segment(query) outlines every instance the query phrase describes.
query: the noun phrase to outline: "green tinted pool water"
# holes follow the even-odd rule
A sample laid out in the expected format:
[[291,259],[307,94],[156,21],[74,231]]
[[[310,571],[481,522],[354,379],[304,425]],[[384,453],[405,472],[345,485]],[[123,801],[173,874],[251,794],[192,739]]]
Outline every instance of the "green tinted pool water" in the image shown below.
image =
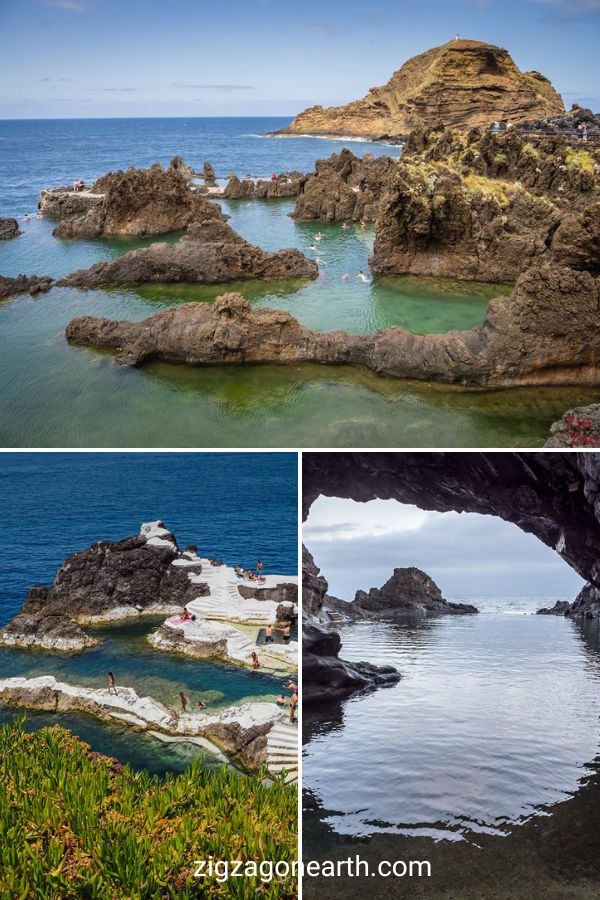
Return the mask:
[[[468,391],[386,379],[356,369],[309,366],[197,368],[155,362],[134,371],[115,366],[112,355],[66,344],[63,329],[73,317],[85,314],[140,320],[168,306],[193,300],[211,301],[226,290],[241,290],[252,304],[286,309],[307,326],[320,331],[343,328],[358,334],[396,325],[421,333],[467,328],[483,321],[490,297],[507,292],[508,286],[473,285],[407,277],[379,279],[366,284],[356,277],[360,270],[366,272],[374,232],[352,225],[344,232],[340,224],[298,223],[288,216],[293,206],[288,201],[223,203],[234,227],[245,237],[268,250],[294,245],[321,262],[318,280],[236,284],[224,286],[145,286],[138,289],[82,292],[57,288],[35,300],[26,295],[0,305],[0,376],[4,388],[0,396],[0,445],[5,446],[251,447],[373,446],[406,447],[540,446],[547,437],[550,424],[571,406],[597,400],[597,391],[545,388],[500,391]],[[116,240],[61,242],[51,236],[52,223],[36,220],[24,224],[25,234],[0,246],[0,273],[12,275],[22,272],[59,276],[142,245],[149,241]]]

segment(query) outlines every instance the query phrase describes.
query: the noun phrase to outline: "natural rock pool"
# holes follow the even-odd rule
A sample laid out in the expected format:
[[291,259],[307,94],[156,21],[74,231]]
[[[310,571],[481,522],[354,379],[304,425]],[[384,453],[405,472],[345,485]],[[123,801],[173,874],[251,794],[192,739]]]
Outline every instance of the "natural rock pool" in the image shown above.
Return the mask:
[[[60,681],[91,688],[106,688],[108,672],[113,671],[118,686],[133,688],[141,696],[149,696],[174,709],[180,709],[178,693],[183,690],[193,707],[199,701],[205,702],[208,713],[234,705],[261,700],[276,701],[287,678],[271,676],[237,666],[158,651],[147,642],[146,636],[164,622],[164,617],[133,622],[127,621],[108,627],[89,628],[89,633],[102,642],[81,653],[67,654],[0,648],[0,671],[14,677],[20,676],[32,678],[43,675],[52,675]],[[76,713],[53,714],[27,711],[28,728],[61,723],[92,745],[93,749],[153,772],[182,771],[202,752],[211,760],[210,751],[203,751],[192,743],[165,743],[151,735],[135,733],[128,727],[123,728]],[[0,704],[0,722],[20,717],[23,712]],[[217,754],[211,759],[214,765],[222,765],[223,755]]]
[[[232,225],[245,238],[269,251],[292,245],[319,261],[321,273],[317,281],[256,283],[210,286],[155,285],[137,289],[81,292],[58,287],[36,300],[26,295],[0,305],[0,330],[3,345],[0,368],[4,388],[0,402],[0,442],[6,446],[407,446],[535,446],[547,439],[549,426],[569,407],[593,401],[596,393],[586,388],[529,388],[500,391],[465,390],[397,381],[356,369],[313,366],[192,368],[157,362],[129,371],[113,364],[113,355],[67,345],[63,330],[73,317],[86,314],[140,320],[168,306],[192,300],[210,301],[227,290],[241,290],[253,305],[286,309],[308,327],[321,331],[343,328],[356,333],[399,325],[416,333],[439,332],[470,327],[483,321],[490,297],[507,292],[507,286],[465,284],[407,277],[383,278],[365,284],[356,275],[366,271],[374,232],[352,224],[345,232],[339,224],[297,223],[288,216],[294,205],[288,201],[222,202]],[[151,242],[126,240],[60,241],[53,237],[51,222],[34,220],[22,225],[25,234],[0,246],[0,271],[8,276],[22,272],[60,276]]]
[[508,837],[533,817],[548,815],[556,804],[572,797],[590,774],[599,739],[600,632],[598,622],[528,615],[540,606],[540,598],[470,598],[482,612],[473,616],[450,616],[401,624],[365,623],[340,628],[343,658],[395,665],[403,675],[399,684],[332,705],[311,708],[305,712],[303,782],[307,794],[304,845],[307,858],[324,857],[335,845],[369,841],[385,834],[388,848],[394,836],[425,840],[432,850],[434,841],[464,841],[478,846],[483,836]]

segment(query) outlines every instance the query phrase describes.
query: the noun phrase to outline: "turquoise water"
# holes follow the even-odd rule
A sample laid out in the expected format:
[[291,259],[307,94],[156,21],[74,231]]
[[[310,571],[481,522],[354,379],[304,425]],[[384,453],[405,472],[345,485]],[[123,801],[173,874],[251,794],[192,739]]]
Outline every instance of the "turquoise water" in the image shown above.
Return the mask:
[[199,701],[204,702],[209,710],[221,709],[227,706],[258,700],[276,700],[281,692],[280,685],[289,678],[274,678],[260,672],[256,673],[241,667],[203,660],[157,650],[146,641],[146,636],[164,622],[164,617],[132,623],[126,622],[107,628],[87,628],[86,632],[100,640],[100,644],[77,654],[62,654],[0,647],[0,671],[10,673],[10,677],[34,677],[51,674],[59,680],[94,688],[106,688],[108,671],[113,671],[118,686],[131,687],[141,696],[150,696],[175,709],[180,707],[178,694],[181,690],[187,695],[192,706]]
[[[140,320],[165,307],[193,300],[208,301],[228,290],[241,290],[253,305],[287,310],[306,326],[321,332],[341,328],[360,334],[398,325],[419,334],[469,328],[483,321],[490,297],[508,292],[509,286],[475,285],[406,277],[377,279],[365,285],[356,274],[367,271],[374,230],[317,223],[297,223],[288,216],[294,204],[285,200],[222,203],[234,226],[244,237],[270,251],[290,245],[319,260],[320,276],[315,281],[230,284],[223,286],[146,286],[138,289],[82,292],[56,288],[35,301],[27,295],[0,305],[0,446],[248,447],[369,446],[398,447],[539,446],[547,439],[549,426],[569,407],[597,400],[597,392],[587,389],[538,388],[509,391],[469,391],[387,379],[355,369],[312,366],[193,368],[155,362],[128,372],[113,364],[113,355],[66,345],[64,329],[73,317],[86,314]],[[340,149],[343,143],[313,139],[270,139],[260,136],[286,120],[115,120],[72,123],[0,123],[0,213],[32,211],[40,187],[72,181],[73,171],[88,180],[113,167],[167,160],[177,151],[197,166],[211,158],[220,173],[260,174],[295,168],[309,172],[315,160]],[[149,241],[113,240],[63,242],[51,237],[52,223],[35,220],[22,223],[23,236],[0,244],[0,274],[64,274],[144,245]],[[352,142],[353,152],[397,153],[399,149]],[[318,230],[324,235],[320,243],[313,240]]]
[[[174,532],[181,547],[194,542],[203,554],[253,568],[260,557],[267,572],[297,573],[297,460],[295,454],[210,453],[200,454],[137,454],[9,453],[0,455],[0,519],[4,524],[0,540],[0,625],[18,613],[32,584],[51,584],[60,565],[73,552],[84,549],[96,540],[117,540],[138,532],[141,521],[162,518]],[[0,677],[31,677],[50,675],[72,684],[106,688],[108,671],[113,671],[118,686],[132,687],[140,696],[151,696],[173,708],[179,708],[179,690],[187,695],[192,705],[202,699],[209,711],[256,700],[276,700],[286,679],[214,661],[205,661],[154,649],[145,638],[164,621],[164,616],[85,629],[102,643],[76,654],[0,648]],[[201,752],[195,745],[173,745],[77,714],[28,713],[32,727],[61,722],[98,750],[151,771],[180,771]],[[0,706],[0,722],[20,716],[22,712]]]
[[[480,834],[505,836],[535,815],[547,815],[553,805],[573,795],[591,772],[591,763],[598,754],[600,702],[600,633],[598,621],[575,622],[559,617],[532,615],[535,610],[557,598],[470,598],[480,610],[479,615],[442,617],[403,623],[361,623],[340,628],[343,658],[397,666],[403,677],[396,686],[305,712],[303,783],[314,799],[311,808],[331,834],[359,839],[378,834],[476,842]],[[304,825],[305,849],[322,856],[322,829]],[[368,778],[364,768],[365,753],[369,759]]]

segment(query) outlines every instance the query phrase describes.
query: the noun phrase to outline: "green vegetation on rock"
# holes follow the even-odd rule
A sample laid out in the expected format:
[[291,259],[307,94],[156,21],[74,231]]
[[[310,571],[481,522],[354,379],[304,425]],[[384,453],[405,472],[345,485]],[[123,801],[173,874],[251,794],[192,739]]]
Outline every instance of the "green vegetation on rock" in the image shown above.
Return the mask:
[[154,900],[161,898],[256,898],[284,900],[297,896],[297,879],[292,876],[265,881],[257,877],[235,877],[221,883],[215,878],[194,879],[195,860],[240,860],[244,863],[285,860],[291,862],[297,858],[297,790],[279,781],[270,785],[262,774],[246,777],[226,767],[217,772],[204,770],[201,759],[180,776],[153,777],[130,769],[107,757],[91,752],[89,746],[58,725],[28,734],[21,721],[0,727],[0,896],[19,898],[74,898]]
[[576,169],[594,174],[595,172],[595,162],[593,157],[589,151],[571,148],[566,151],[565,162],[569,170]]

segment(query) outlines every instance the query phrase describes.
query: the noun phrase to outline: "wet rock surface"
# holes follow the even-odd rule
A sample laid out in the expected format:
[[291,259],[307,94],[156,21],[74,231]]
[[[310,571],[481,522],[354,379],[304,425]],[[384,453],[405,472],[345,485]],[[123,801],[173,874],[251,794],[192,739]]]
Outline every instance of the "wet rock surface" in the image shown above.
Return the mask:
[[307,175],[301,185],[292,218],[302,221],[311,220],[336,221],[357,221],[374,222],[379,214],[381,195],[396,169],[397,161],[385,156],[375,158],[369,155],[358,158],[347,149],[343,149],[339,155],[333,154],[330,158],[317,161],[314,174]]
[[18,223],[16,219],[8,217],[9,218],[0,218],[0,240],[9,240],[21,234]]
[[172,566],[173,561],[181,558],[174,536],[160,523],[155,523],[158,531],[139,535],[115,542],[102,541],[70,556],[60,568],[51,587],[37,584],[31,588],[21,611],[0,633],[0,642],[9,645],[38,646],[44,649],[81,649],[94,643],[81,629],[79,625],[147,614],[177,612],[194,599],[207,593],[206,585],[189,582],[188,573],[201,574],[201,566]]
[[563,102],[548,80],[538,72],[521,72],[505,49],[478,41],[456,39],[411,58],[383,86],[372,88],[366,97],[343,106],[326,108],[314,106],[299,114],[288,127],[277,133],[290,134],[331,134],[380,138],[406,136],[413,128],[441,123],[447,126],[466,128],[479,125],[488,126],[501,118],[515,124],[564,113]]
[[568,112],[547,117],[520,124],[518,127],[523,130],[540,131],[545,133],[550,132],[558,134],[571,134],[576,131],[580,123],[585,123],[588,135],[600,135],[600,114],[595,114],[590,108],[582,107],[574,103],[572,109]]
[[39,205],[44,216],[60,218],[60,222],[53,233],[59,238],[88,238],[117,235],[138,237],[163,234],[184,229],[193,222],[222,221],[223,216],[218,206],[209,202],[190,186],[188,167],[176,157],[167,171],[157,164],[148,169],[131,168],[102,176],[94,184],[89,192],[69,192],[65,189],[42,193]]
[[484,323],[468,331],[420,336],[396,327],[370,334],[352,334],[343,331],[316,333],[304,327],[288,313],[269,309],[252,309],[240,294],[225,294],[212,304],[190,303],[158,313],[139,323],[87,317],[71,320],[65,333],[71,342],[118,350],[117,363],[136,366],[146,359],[161,359],[195,365],[316,362],[334,365],[351,364],[393,377],[469,385],[600,384],[600,370],[597,363],[600,346],[598,282],[588,273],[562,268],[533,268],[520,277],[512,295],[491,300]]
[[19,275],[14,278],[0,275],[0,300],[5,300],[26,293],[35,296],[46,292],[52,287],[53,281],[49,276],[34,276]]
[[213,284],[251,279],[314,278],[318,273],[317,265],[295,249],[285,249],[272,253],[266,252],[246,241],[224,222],[213,220],[189,225],[185,236],[175,243],[154,243],[150,247],[129,252],[111,263],[103,262],[75,272],[57,282],[61,286],[83,288],[135,285],[154,282],[165,283],[194,283]]

